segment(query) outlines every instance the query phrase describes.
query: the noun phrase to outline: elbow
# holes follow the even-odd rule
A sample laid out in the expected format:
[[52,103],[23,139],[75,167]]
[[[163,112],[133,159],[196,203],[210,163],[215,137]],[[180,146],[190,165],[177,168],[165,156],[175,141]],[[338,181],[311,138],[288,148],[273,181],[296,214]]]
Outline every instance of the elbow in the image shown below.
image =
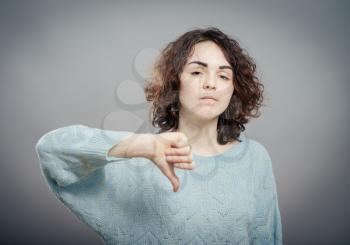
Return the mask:
[[86,127],[83,125],[78,124],[76,125],[71,125],[58,128],[50,131],[41,136],[38,140],[35,145],[35,149],[38,154],[43,153],[48,153],[56,151],[58,147],[59,146],[54,143],[56,142],[55,137],[57,137],[61,135],[68,134],[73,130],[77,128]]
[[48,164],[50,163],[51,154],[50,153],[47,137],[48,137],[47,133],[39,138],[39,139],[36,143],[34,148],[40,164],[43,169],[46,169]]
[[37,141],[35,145],[35,150],[36,152],[40,157],[41,153],[46,153],[48,152],[48,148],[46,144],[45,145],[45,141],[46,133],[45,135],[41,136],[38,141]]
[[37,141],[35,145],[35,149],[36,153],[40,156],[43,153],[48,153],[52,150],[49,149],[53,147],[49,142],[52,142],[52,132],[55,130],[48,132],[41,136]]

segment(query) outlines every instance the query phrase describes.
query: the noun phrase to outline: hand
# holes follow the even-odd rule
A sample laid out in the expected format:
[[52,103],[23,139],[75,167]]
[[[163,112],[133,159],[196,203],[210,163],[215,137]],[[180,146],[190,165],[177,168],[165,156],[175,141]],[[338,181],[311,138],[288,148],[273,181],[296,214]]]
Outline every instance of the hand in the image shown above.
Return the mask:
[[181,132],[165,132],[158,134],[154,134],[154,148],[152,156],[150,158],[161,171],[170,181],[173,187],[173,191],[176,192],[179,188],[180,185],[178,176],[175,174],[174,167],[182,169],[191,170],[196,166],[194,161],[192,159],[192,153],[191,148],[188,142],[187,136]]

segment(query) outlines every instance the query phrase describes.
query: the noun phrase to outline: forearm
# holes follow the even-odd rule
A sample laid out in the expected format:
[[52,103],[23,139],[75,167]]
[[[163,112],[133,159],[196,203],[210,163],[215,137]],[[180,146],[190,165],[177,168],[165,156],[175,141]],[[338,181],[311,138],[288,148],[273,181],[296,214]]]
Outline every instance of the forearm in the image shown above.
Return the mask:
[[154,150],[154,138],[153,134],[147,134],[149,133],[145,134],[133,134],[125,138],[125,139],[111,147],[108,152],[108,156],[119,157],[131,158],[134,157],[144,157],[149,159],[152,157]]

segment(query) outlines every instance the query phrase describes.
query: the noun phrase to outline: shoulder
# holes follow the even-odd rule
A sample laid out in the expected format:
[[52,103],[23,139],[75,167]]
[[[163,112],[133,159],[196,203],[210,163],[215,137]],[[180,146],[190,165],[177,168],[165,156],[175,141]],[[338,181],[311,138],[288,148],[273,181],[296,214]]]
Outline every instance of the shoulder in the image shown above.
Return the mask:
[[267,147],[259,141],[258,140],[249,138],[249,139],[246,140],[249,142],[250,149],[252,154],[257,157],[263,159],[270,159],[270,154],[268,148],[269,147]]
[[246,140],[249,142],[249,151],[251,159],[254,163],[255,169],[256,171],[261,172],[271,171],[272,169],[272,160],[267,146],[255,139],[250,139],[250,138]]

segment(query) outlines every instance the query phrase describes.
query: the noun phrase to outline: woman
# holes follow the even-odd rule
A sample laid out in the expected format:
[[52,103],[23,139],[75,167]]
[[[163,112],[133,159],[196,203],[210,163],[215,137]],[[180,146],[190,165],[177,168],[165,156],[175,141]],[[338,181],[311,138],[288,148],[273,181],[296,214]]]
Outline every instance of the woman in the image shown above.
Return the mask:
[[[188,31],[163,49],[154,66],[152,79],[145,89],[146,99],[152,102],[152,124],[160,129],[158,133],[138,134],[126,131],[111,131],[80,125],[71,125],[48,132],[40,138],[36,146],[43,173],[52,191],[79,219],[97,232],[106,244],[227,244],[282,244],[282,229],[276,185],[269,153],[263,145],[242,135],[249,117],[258,117],[263,98],[263,86],[255,75],[256,66],[250,56],[244,52],[236,41],[215,27]],[[173,188],[166,188],[170,182]]]

